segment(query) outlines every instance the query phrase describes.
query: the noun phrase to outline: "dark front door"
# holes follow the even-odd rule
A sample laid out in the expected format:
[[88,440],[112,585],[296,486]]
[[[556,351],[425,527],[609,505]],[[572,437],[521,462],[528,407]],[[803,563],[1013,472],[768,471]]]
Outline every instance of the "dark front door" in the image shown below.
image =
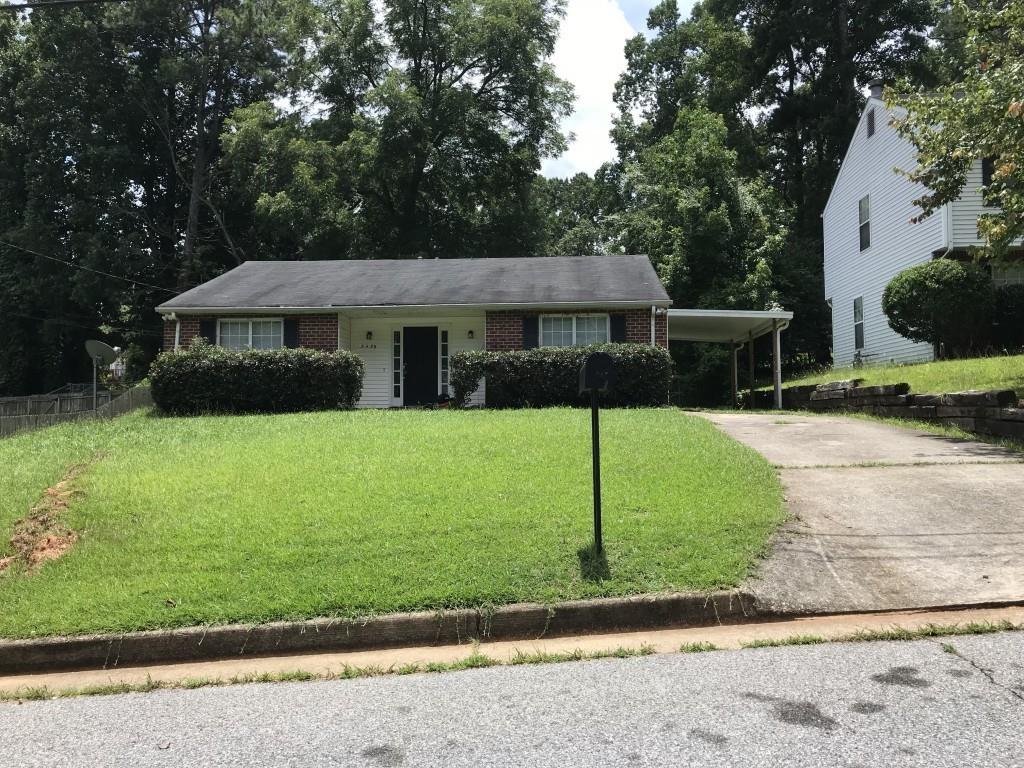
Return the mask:
[[432,404],[437,402],[438,394],[438,327],[404,327],[404,348],[403,404],[407,406]]

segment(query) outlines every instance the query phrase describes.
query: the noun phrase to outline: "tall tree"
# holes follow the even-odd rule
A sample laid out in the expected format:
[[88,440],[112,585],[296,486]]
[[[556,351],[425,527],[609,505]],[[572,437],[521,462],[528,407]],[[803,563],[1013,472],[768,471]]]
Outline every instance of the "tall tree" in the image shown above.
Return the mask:
[[638,155],[672,132],[677,111],[702,104],[721,116],[727,129],[726,145],[737,152],[737,170],[744,178],[759,179],[778,192],[791,223],[784,249],[774,265],[772,278],[780,300],[800,317],[787,336],[787,352],[793,364],[821,364],[829,362],[829,317],[822,290],[822,246],[820,216],[864,101],[858,88],[873,78],[911,77],[920,83],[930,79],[927,31],[935,16],[930,0],[707,0],[695,6],[690,18],[682,20],[676,0],[665,0],[650,13],[651,40],[638,36],[627,45],[627,68],[615,92],[620,114],[614,133],[623,161]]
[[954,0],[950,26],[964,30],[966,35],[956,42],[955,52],[961,56],[958,79],[938,89],[915,89],[910,81],[889,92],[889,102],[906,108],[906,116],[896,121],[897,129],[917,146],[918,166],[907,175],[925,186],[928,190],[917,202],[925,216],[959,197],[967,183],[968,170],[981,159],[991,164],[991,174],[987,174],[981,193],[990,209],[979,221],[978,230],[985,238],[991,255],[1003,256],[1017,238],[1024,236],[1024,3],[1004,0]]
[[[571,91],[546,61],[553,51],[562,0],[384,0],[380,14],[371,0],[320,0],[316,5],[303,97],[314,106],[301,120],[267,104],[237,111],[224,139],[233,187],[250,186],[253,206],[263,214],[253,233],[258,254],[273,257],[275,244],[292,242],[295,256],[390,257],[529,254],[540,249],[536,212],[530,199],[541,158],[565,147],[557,122],[569,110]],[[318,212],[283,228],[283,214],[315,202]]]
[[225,211],[215,205],[220,126],[235,107],[272,94],[286,61],[281,51],[287,45],[281,7],[270,0],[139,0],[130,4],[40,8],[24,21],[13,38],[0,39],[0,58],[16,51],[22,62],[11,102],[0,108],[0,135],[20,135],[21,147],[15,156],[21,196],[16,215],[0,222],[0,234],[19,248],[0,248],[0,271],[17,275],[9,289],[0,288],[0,333],[4,334],[16,313],[33,317],[12,330],[30,335],[31,344],[0,344],[0,362],[18,363],[4,386],[7,391],[39,390],[86,377],[89,363],[80,347],[83,338],[105,334],[143,360],[159,347],[160,323],[152,308],[173,293],[219,272],[243,258],[233,243]]

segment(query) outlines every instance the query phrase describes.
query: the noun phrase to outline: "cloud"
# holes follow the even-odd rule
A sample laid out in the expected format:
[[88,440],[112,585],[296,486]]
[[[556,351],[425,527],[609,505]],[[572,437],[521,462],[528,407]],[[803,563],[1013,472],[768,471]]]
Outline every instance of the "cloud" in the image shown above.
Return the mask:
[[570,176],[581,171],[591,173],[603,163],[615,158],[615,151],[609,133],[615,109],[613,98],[614,84],[625,68],[624,45],[636,32],[615,0],[569,0],[552,60],[557,73],[574,85],[576,97],[574,113],[562,122],[563,131],[576,135],[567,152],[557,158],[544,160],[542,171],[546,177]]
[[[543,162],[542,173],[548,177],[568,177],[580,172],[593,173],[601,164],[615,159],[615,149],[609,135],[616,110],[613,99],[614,84],[625,68],[624,48],[626,41],[641,32],[649,36],[646,26],[647,14],[660,0],[568,0],[566,15],[562,22],[552,62],[559,76],[574,84],[576,92],[575,112],[562,122],[562,131],[576,135],[567,151],[557,158],[548,158]],[[687,16],[695,0],[679,0],[681,14]]]

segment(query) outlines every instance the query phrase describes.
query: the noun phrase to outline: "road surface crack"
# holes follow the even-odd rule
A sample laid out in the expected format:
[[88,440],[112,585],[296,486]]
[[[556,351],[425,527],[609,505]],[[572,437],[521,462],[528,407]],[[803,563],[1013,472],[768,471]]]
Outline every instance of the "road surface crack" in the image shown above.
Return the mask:
[[994,670],[989,669],[979,664],[969,657],[965,655],[958,649],[950,643],[937,643],[942,647],[944,651],[964,661],[980,673],[993,685],[1007,692],[1020,702],[1024,703],[1024,693],[1011,686],[996,680]]

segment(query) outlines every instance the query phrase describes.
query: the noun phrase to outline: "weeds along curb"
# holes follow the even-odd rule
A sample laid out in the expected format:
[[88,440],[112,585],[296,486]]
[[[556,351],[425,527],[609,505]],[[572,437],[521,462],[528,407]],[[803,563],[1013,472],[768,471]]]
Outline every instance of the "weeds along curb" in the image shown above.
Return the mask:
[[394,614],[356,619],[322,619],[254,625],[226,625],[101,635],[0,641],[0,674],[9,675],[76,669],[112,669],[116,667],[308,652],[360,650],[511,640],[525,640],[595,632],[742,623],[757,618],[753,599],[743,592],[719,592],[706,594],[677,594],[571,601],[552,605],[516,604],[492,608]]

